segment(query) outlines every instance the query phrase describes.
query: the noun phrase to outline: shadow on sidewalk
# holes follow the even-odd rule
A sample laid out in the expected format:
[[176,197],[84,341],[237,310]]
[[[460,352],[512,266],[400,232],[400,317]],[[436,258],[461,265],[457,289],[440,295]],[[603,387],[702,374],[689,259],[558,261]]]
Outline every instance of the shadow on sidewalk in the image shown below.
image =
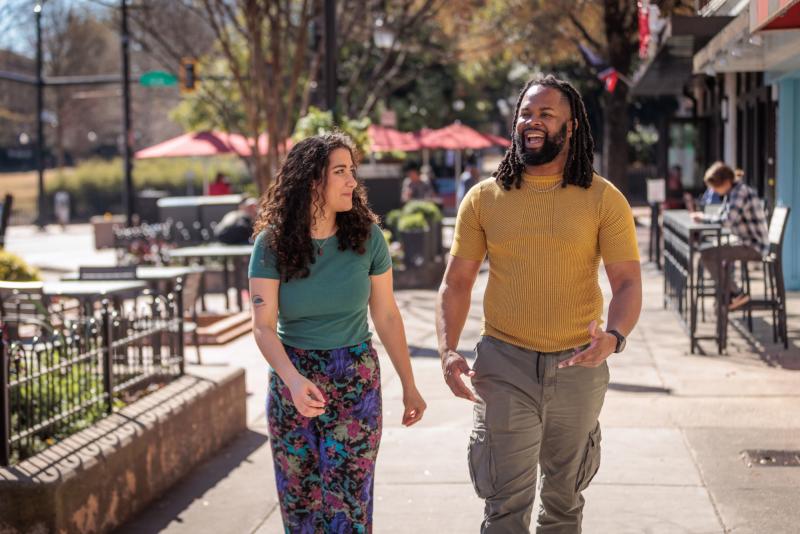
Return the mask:
[[672,394],[672,389],[652,386],[646,386],[634,384],[627,384],[610,382],[607,389],[611,390],[632,393],[652,393],[670,395]]
[[165,529],[173,522],[182,523],[181,514],[209,490],[231,474],[234,469],[252,461],[249,457],[258,449],[268,442],[268,437],[262,433],[248,429],[233,442],[206,462],[197,467],[188,475],[166,491],[162,496],[147,505],[141,513],[115,531],[118,534],[138,534],[144,532],[159,532]]

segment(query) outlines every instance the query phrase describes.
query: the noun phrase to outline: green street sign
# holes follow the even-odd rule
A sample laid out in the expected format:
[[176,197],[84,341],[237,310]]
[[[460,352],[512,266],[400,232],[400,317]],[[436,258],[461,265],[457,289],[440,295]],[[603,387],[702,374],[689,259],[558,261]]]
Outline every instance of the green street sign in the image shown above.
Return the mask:
[[177,77],[170,73],[163,71],[149,71],[143,74],[142,74],[139,80],[140,85],[147,87],[163,87],[177,85],[178,81]]

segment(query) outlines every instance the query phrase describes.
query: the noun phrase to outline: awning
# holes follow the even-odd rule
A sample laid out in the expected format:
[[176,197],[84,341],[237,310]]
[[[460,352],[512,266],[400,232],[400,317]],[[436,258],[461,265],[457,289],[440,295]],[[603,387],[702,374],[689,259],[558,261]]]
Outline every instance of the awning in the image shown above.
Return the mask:
[[750,8],[749,28],[752,33],[759,31],[766,30],[796,29],[800,28],[800,0],[750,0]]
[[705,46],[695,54],[693,61],[693,72],[711,75],[720,72],[737,72],[760,71],[765,70],[765,65],[763,39],[759,37],[751,39],[750,30],[750,14],[746,8],[731,23],[726,26]]
[[738,16],[695,55],[693,62],[693,73],[704,73],[711,75],[720,72],[729,72],[790,71],[800,69],[800,29],[790,29],[762,31],[751,35],[753,5],[751,5]]
[[632,93],[637,96],[682,95],[684,86],[692,74],[693,68],[693,56],[713,37],[729,23],[734,17],[720,16],[703,17],[699,16],[674,16],[669,18],[659,40],[659,46],[653,58],[642,66],[634,76]]

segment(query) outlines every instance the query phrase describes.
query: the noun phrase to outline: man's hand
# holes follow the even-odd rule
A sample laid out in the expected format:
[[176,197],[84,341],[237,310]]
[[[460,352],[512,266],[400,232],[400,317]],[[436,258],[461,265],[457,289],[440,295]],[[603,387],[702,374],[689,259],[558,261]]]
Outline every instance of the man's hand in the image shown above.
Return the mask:
[[576,365],[587,367],[597,367],[603,363],[616,349],[617,338],[612,334],[607,333],[602,329],[597,327],[597,321],[593,320],[590,324],[588,328],[591,339],[590,345],[582,351],[577,353],[570,358],[559,363],[558,368],[564,368]]
[[692,212],[691,211],[690,216],[694,222],[696,222],[700,223],[705,221],[705,214],[702,212]]
[[442,357],[442,365],[445,381],[455,396],[476,402],[475,394],[467,387],[461,377],[461,375],[465,375],[469,377],[473,377],[475,373],[470,368],[464,357],[452,350],[448,350]]

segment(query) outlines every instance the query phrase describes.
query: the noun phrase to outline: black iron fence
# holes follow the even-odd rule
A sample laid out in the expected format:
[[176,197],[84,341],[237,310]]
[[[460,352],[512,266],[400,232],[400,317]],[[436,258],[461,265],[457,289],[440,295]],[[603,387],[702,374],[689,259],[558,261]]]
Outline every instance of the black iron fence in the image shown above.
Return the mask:
[[1,325],[2,341],[0,345],[0,465],[10,465],[26,458],[85,428],[146,392],[180,376],[184,371],[183,325],[181,291],[179,286],[174,293],[149,297],[147,304],[125,312],[114,310],[108,302],[91,318],[65,324],[53,329],[42,329],[37,325],[30,325],[38,330],[32,337],[24,337],[27,324]]

